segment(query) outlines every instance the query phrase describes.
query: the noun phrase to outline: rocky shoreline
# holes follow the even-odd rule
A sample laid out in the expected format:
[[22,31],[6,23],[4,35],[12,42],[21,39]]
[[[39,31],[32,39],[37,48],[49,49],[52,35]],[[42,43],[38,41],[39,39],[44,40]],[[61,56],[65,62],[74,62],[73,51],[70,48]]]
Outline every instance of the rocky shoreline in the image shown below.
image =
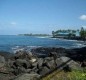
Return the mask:
[[54,48],[48,48],[41,47],[33,49],[31,51],[21,50],[16,51],[16,53],[15,54],[3,52],[0,52],[0,80],[38,80],[50,73],[57,69],[59,70],[61,69],[65,71],[66,72],[74,70],[72,69],[82,70],[82,67],[86,67],[86,47],[73,49],[58,48],[52,47]]

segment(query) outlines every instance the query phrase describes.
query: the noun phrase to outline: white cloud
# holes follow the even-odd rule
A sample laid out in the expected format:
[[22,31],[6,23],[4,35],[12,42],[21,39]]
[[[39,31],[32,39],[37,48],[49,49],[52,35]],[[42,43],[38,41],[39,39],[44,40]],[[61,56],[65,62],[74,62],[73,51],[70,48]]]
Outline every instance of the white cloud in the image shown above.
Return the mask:
[[86,20],[86,15],[81,15],[79,18],[82,20]]
[[14,22],[11,22],[12,25],[16,25],[18,23]]

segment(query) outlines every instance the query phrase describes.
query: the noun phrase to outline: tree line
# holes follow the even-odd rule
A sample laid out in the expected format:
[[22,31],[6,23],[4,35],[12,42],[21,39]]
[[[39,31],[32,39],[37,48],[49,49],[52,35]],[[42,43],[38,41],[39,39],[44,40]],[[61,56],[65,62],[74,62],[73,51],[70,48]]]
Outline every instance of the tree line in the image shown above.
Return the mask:
[[80,31],[79,29],[75,30],[67,29],[69,30],[61,30],[61,29],[56,31],[52,31],[53,38],[54,37],[55,37],[59,35],[59,33],[64,33],[62,34],[67,33],[69,34],[67,35],[69,39],[70,36],[70,38],[73,37],[78,37],[74,34],[76,34],[77,31],[79,34],[79,36],[77,36],[82,40],[86,40],[86,29],[82,27],[81,27]]

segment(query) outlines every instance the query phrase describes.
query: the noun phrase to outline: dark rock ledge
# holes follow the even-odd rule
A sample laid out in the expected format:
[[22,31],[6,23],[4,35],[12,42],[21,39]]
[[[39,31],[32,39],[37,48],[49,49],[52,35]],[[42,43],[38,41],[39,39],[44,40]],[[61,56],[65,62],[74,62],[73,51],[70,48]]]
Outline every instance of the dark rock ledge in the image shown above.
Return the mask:
[[18,51],[14,54],[8,54],[0,52],[0,80],[37,80],[46,75],[52,72],[57,69],[59,70],[62,69],[67,72],[68,71],[72,71],[73,69],[82,70],[82,67],[86,67],[86,47],[78,49],[72,49],[56,48],[46,48],[42,47],[40,48],[32,49],[30,53],[30,51],[20,50]]

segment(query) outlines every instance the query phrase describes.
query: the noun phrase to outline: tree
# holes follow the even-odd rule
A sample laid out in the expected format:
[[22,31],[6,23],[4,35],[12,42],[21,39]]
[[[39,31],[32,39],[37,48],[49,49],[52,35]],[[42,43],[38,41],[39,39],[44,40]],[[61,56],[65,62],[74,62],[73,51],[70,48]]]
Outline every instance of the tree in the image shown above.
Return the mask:
[[52,33],[53,37],[56,37],[54,36],[55,32],[53,30]]
[[85,40],[86,34],[86,29],[85,31],[83,27],[81,27],[80,34],[81,38],[84,40]]
[[68,36],[70,38],[74,38],[75,36],[75,34],[71,33],[69,33]]

